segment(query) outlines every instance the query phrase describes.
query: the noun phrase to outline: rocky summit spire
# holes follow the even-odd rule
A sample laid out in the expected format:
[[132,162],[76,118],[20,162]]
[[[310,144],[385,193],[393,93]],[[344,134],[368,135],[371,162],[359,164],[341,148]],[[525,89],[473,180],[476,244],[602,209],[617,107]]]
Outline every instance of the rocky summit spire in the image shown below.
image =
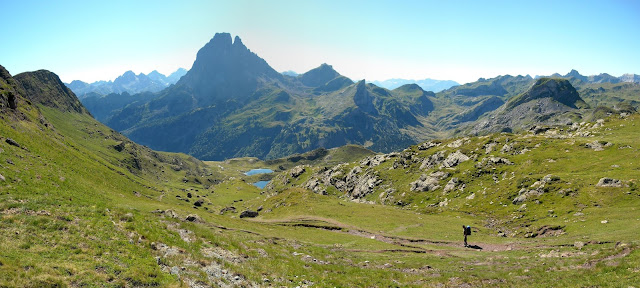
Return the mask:
[[249,50],[237,35],[233,41],[230,33],[216,33],[214,37],[203,47],[199,51],[192,67],[185,76],[180,79],[176,86],[186,85],[195,92],[194,96],[199,105],[209,105],[215,101],[233,98],[240,101],[249,97],[254,90],[264,81],[270,81],[281,79],[282,75],[273,69],[261,58]]
[[367,89],[365,80],[361,80],[361,81],[357,83],[356,90],[353,98],[354,102],[358,108],[364,112],[371,114],[376,115],[378,114],[373,102],[374,99]]
[[234,49],[241,49],[248,50],[246,46],[242,43],[242,41],[239,36],[235,36],[233,43],[233,44]]

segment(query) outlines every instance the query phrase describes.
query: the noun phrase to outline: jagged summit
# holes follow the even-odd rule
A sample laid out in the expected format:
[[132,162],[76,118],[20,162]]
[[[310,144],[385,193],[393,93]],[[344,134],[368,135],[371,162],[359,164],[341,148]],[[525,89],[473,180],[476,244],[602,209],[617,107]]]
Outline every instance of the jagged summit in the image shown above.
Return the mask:
[[239,36],[235,36],[234,40],[232,45],[235,47],[239,47],[237,49],[243,48],[248,50],[247,48],[242,42]]
[[581,77],[584,76],[580,74],[577,70],[573,69],[563,77]]
[[216,33],[214,37],[202,48],[198,52],[192,68],[179,80],[176,86],[185,86],[194,91],[199,105],[207,105],[218,100],[231,99],[242,100],[251,95],[251,91],[255,91],[262,83],[283,79],[282,75],[270,67],[267,62],[248,49],[237,35],[233,42],[230,33]]
[[578,93],[568,80],[556,78],[539,78],[528,91],[518,96],[513,98],[507,103],[506,108],[511,109],[517,106],[530,101],[543,98],[550,98],[565,105],[574,109],[584,105],[584,101],[580,97]]

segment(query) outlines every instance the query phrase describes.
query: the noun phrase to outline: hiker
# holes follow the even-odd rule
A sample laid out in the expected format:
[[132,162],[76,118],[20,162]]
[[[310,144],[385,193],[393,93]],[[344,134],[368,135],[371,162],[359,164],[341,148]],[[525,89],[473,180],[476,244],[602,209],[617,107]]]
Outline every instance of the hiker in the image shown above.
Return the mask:
[[468,235],[471,235],[471,227],[467,225],[468,226],[462,225],[463,229],[464,239],[464,247],[468,247],[467,238]]

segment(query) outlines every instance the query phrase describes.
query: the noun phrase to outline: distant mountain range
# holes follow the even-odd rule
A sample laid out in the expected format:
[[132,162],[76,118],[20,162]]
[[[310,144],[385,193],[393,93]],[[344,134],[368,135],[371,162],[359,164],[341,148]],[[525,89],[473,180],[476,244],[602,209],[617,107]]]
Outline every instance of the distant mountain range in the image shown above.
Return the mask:
[[585,83],[620,83],[624,82],[635,83],[640,83],[640,75],[632,74],[624,74],[620,77],[616,77],[606,73],[602,73],[598,75],[584,76],[574,69],[573,68],[570,72],[563,76],[557,73],[550,76],[552,77],[556,77],[571,78],[575,81],[579,81]]
[[401,79],[396,78],[382,81],[372,81],[371,83],[384,88],[392,90],[406,84],[416,84],[426,91],[440,92],[440,91],[448,89],[454,86],[461,85],[457,82],[452,80],[441,80],[429,79],[417,80]]
[[80,99],[96,94],[101,95],[106,95],[114,93],[127,93],[132,94],[144,92],[158,92],[175,83],[188,72],[185,68],[180,68],[168,76],[162,74],[155,70],[146,75],[143,73],[136,75],[133,71],[128,71],[118,77],[113,81],[97,81],[90,84],[79,80],[75,80],[70,83],[65,85],[71,89]]
[[281,72],[281,74],[288,76],[297,77],[299,74],[293,71],[289,70],[287,71]]
[[517,131],[536,125],[557,125],[598,117],[603,114],[620,113],[640,108],[640,86],[637,75],[625,75],[618,78],[605,74],[584,77],[574,70],[564,76],[557,74],[546,77],[514,76],[506,75],[455,86],[436,93],[427,91],[417,84],[406,84],[391,90],[363,81],[355,82],[335,71],[331,65],[324,64],[303,74],[280,73],[271,68],[266,61],[248,49],[237,36],[233,40],[229,33],[219,33],[198,52],[192,68],[175,84],[159,92],[127,93],[87,97],[81,101],[97,119],[139,143],[157,150],[187,153],[204,160],[219,160],[245,156],[272,159],[319,148],[331,148],[349,144],[361,145],[378,152],[396,151],[424,140],[455,135],[482,134],[497,131]]

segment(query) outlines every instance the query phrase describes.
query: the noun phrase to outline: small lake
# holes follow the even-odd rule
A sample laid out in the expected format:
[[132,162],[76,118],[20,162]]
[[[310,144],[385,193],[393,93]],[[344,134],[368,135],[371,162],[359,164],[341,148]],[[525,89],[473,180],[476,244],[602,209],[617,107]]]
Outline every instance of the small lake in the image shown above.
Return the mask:
[[252,184],[260,189],[264,189],[265,187],[270,181],[259,181],[254,183]]
[[253,169],[249,171],[244,173],[247,176],[255,175],[260,174],[266,174],[274,172],[272,171],[274,170],[263,168],[259,169]]

